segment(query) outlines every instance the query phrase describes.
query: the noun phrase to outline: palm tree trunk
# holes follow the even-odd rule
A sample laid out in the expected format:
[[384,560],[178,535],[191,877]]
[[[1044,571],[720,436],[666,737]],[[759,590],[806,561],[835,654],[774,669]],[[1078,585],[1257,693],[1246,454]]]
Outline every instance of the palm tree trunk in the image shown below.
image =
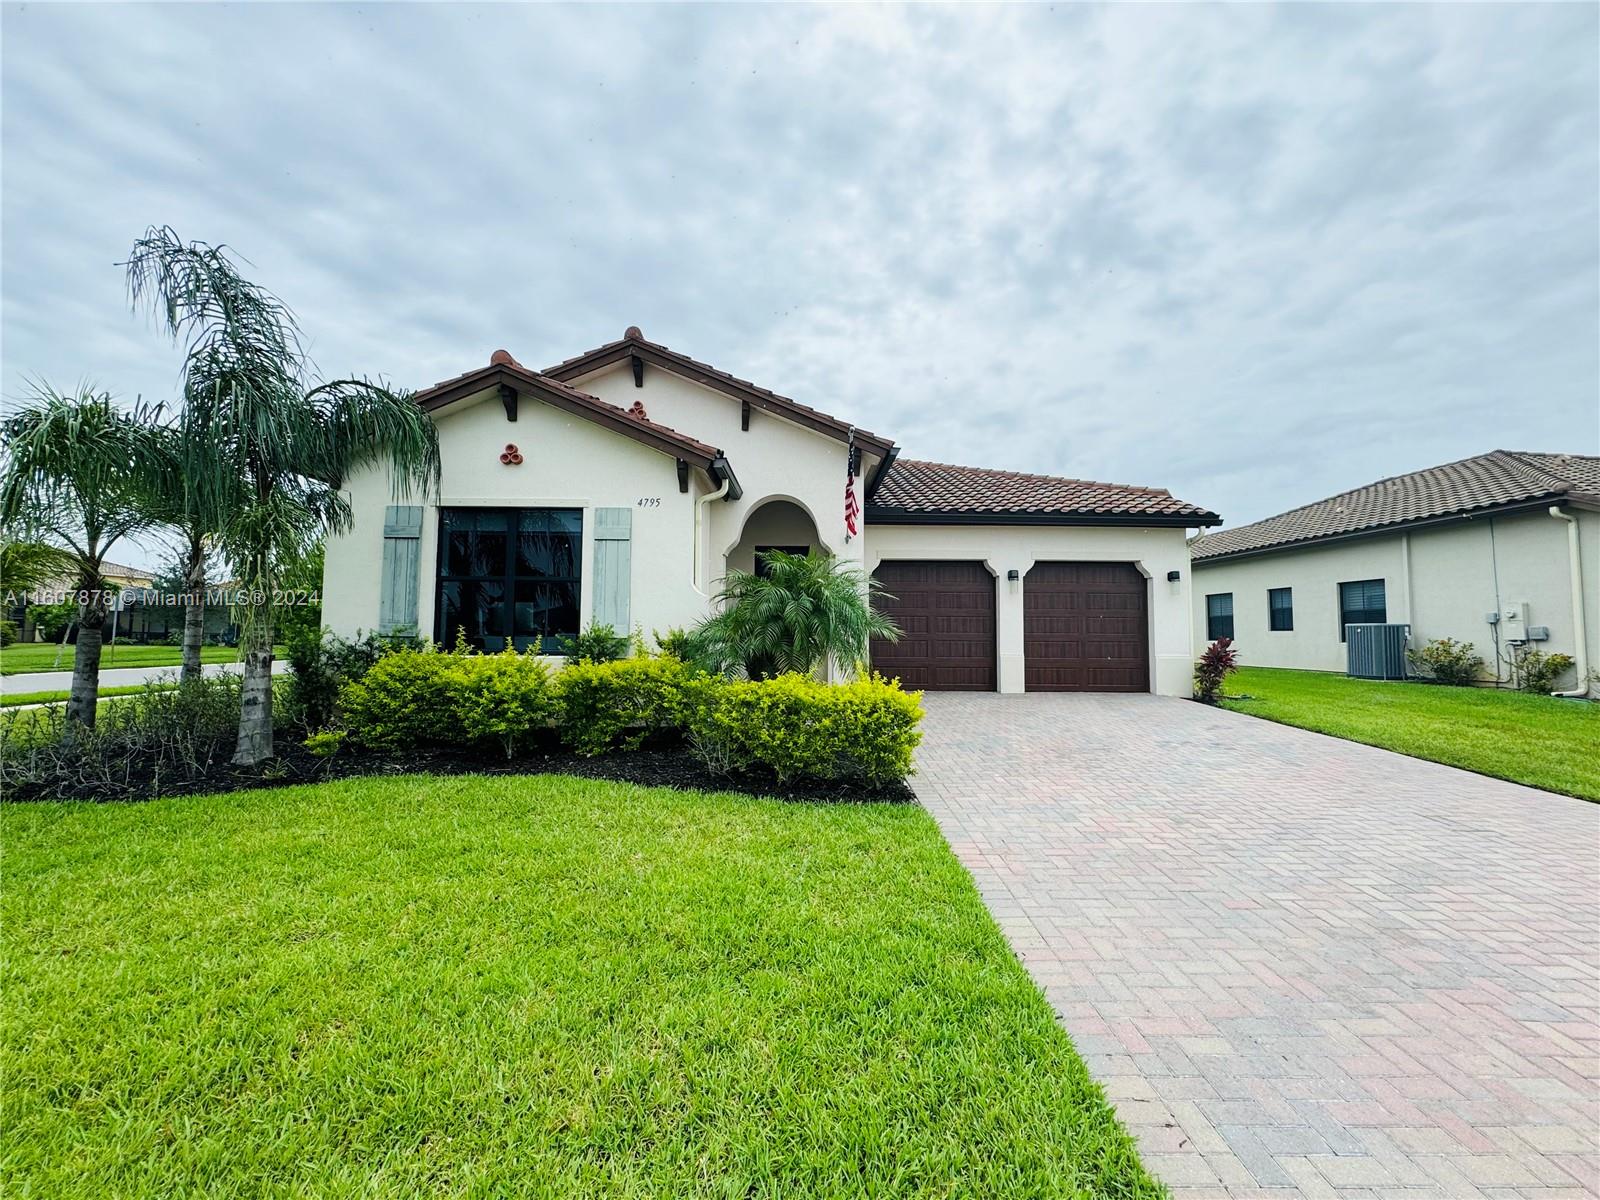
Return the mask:
[[205,620],[205,568],[203,543],[197,538],[192,538],[189,545],[184,579],[185,597],[180,683],[187,684],[199,680],[202,675],[202,648]]
[[101,658],[106,611],[100,597],[100,580],[96,571],[86,573],[80,581],[79,628],[75,648],[73,674],[66,712],[66,721],[92,730],[95,723]]
[[237,748],[232,761],[234,765],[256,766],[274,754],[272,706],[272,651],[269,631],[265,646],[253,645],[245,652],[241,700],[241,712]]

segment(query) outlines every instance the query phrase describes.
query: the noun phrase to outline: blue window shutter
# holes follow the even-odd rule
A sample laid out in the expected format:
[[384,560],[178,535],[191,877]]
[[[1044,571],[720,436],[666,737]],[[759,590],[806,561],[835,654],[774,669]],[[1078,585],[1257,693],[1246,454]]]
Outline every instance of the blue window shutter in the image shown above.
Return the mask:
[[419,506],[386,506],[385,515],[378,630],[380,634],[417,634],[419,586],[420,540],[423,508]]
[[593,585],[593,621],[611,625],[619,634],[627,635],[631,629],[630,593],[631,589],[631,509],[626,507],[596,508],[594,527]]

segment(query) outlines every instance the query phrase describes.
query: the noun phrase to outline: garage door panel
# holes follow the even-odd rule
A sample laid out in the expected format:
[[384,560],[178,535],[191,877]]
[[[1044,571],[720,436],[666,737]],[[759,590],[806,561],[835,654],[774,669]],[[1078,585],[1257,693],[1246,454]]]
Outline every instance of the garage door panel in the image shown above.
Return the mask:
[[1031,691],[1148,691],[1147,581],[1131,563],[1040,562],[1029,571],[1024,583],[1024,629],[1025,687]]
[[873,668],[890,677],[898,677],[906,688],[929,690],[994,690],[996,680],[995,657],[995,595],[993,578],[981,563],[960,561],[890,561],[881,564],[873,576],[893,598],[877,597],[874,604],[898,623],[903,635],[899,643],[876,639],[871,644]]

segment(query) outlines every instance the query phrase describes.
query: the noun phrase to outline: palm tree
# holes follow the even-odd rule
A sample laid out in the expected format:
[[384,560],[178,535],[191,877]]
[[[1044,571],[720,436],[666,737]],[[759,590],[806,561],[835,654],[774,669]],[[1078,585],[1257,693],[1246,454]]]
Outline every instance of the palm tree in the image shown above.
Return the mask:
[[216,459],[192,484],[206,509],[224,512],[217,539],[233,565],[244,601],[237,607],[245,672],[236,765],[256,765],[273,754],[271,673],[278,563],[291,560],[328,532],[347,530],[352,519],[348,501],[339,489],[352,473],[367,466],[388,467],[397,501],[420,489],[437,490],[440,454],[432,420],[405,393],[362,379],[345,379],[313,386],[294,315],[278,297],[244,278],[225,247],[181,241],[172,229],[151,227],[136,243],[125,269],[133,305],[146,305],[184,351],[184,424],[203,429]]
[[898,639],[901,633],[893,621],[870,605],[871,597],[885,595],[877,582],[866,578],[861,569],[826,554],[796,555],[776,550],[763,552],[760,573],[729,570],[717,599],[724,609],[701,626],[694,636],[697,654],[726,673],[742,668],[751,678],[787,672],[809,673],[830,659],[849,666],[866,659],[870,638]]
[[120,538],[151,525],[149,486],[162,469],[163,448],[156,432],[159,411],[138,403],[126,412],[113,404],[109,395],[84,387],[76,395],[64,395],[40,383],[22,408],[0,423],[5,462],[0,474],[0,520],[6,527],[35,529],[66,548],[77,591],[78,631],[66,720],[88,728],[94,725],[103,634],[110,599],[101,571],[105,555]]
[[48,585],[60,581],[72,568],[72,558],[65,551],[37,539],[25,530],[7,529],[7,540],[0,541],[0,629],[7,623],[3,614],[37,599],[39,592]]

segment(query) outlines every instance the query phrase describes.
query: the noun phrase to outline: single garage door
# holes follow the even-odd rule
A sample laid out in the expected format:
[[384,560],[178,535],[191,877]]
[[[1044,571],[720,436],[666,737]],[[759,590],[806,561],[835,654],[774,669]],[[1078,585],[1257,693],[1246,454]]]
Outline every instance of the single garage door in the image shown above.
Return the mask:
[[898,677],[906,688],[922,690],[996,690],[995,628],[995,580],[981,562],[953,561],[891,561],[880,564],[873,576],[893,598],[879,597],[875,606],[895,620],[903,633],[898,643],[874,638],[871,644],[872,666],[887,677]]
[[1040,562],[1035,564],[1024,580],[1024,628],[1025,686],[1028,691],[1148,692],[1147,580],[1131,563]]

